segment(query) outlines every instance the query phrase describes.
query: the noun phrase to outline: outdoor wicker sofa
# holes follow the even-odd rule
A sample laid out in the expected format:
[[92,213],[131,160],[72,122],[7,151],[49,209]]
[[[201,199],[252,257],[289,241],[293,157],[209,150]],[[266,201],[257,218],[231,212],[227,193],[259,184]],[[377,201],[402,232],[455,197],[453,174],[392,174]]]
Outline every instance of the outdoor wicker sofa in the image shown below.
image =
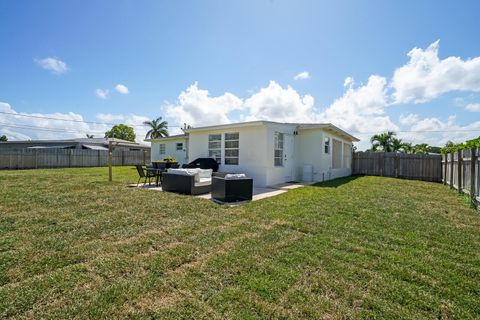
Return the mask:
[[208,193],[211,191],[211,178],[212,170],[194,169],[169,169],[169,171],[162,173],[162,191],[173,192],[190,195],[196,195]]

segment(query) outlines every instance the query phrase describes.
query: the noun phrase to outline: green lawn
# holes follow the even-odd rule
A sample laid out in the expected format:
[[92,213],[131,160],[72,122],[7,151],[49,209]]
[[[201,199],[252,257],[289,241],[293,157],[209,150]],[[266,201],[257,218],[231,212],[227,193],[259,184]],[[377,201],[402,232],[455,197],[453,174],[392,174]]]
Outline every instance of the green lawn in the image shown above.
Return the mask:
[[480,214],[469,207],[466,200],[440,184],[375,177],[349,178],[293,190],[279,196],[235,207],[222,206],[203,199],[126,187],[126,181],[136,181],[136,172],[131,168],[114,168],[114,183],[107,183],[107,168],[15,171],[0,171],[0,318],[206,318],[210,319],[239,318],[411,318],[445,318],[468,319],[480,317]]

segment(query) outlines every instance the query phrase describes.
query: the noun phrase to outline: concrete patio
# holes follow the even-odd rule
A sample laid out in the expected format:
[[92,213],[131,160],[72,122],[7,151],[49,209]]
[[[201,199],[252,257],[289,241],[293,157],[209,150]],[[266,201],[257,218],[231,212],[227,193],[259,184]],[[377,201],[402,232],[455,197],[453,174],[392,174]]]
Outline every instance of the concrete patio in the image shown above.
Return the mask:
[[[285,183],[273,186],[261,188],[259,187],[254,187],[253,192],[252,201],[255,201],[275,196],[279,195],[288,191],[289,190],[299,188],[310,184],[308,183]],[[127,186],[134,187],[143,188],[154,191],[163,191],[161,187],[154,184],[146,184],[141,183],[137,184],[130,184]],[[210,192],[206,194],[197,195],[194,197],[210,200],[212,200]],[[231,204],[239,204],[238,202]]]

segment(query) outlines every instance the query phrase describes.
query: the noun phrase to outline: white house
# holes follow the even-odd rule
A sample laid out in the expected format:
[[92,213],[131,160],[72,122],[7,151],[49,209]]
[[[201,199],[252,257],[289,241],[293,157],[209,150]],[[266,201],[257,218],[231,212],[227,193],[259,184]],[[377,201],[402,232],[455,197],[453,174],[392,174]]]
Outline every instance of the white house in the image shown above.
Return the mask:
[[352,149],[353,143],[360,140],[331,124],[280,123],[267,121],[246,122],[185,129],[186,134],[157,139],[151,139],[151,153],[152,161],[162,159],[167,156],[172,156],[181,164],[203,157],[208,157],[216,159],[220,165],[219,171],[237,173],[244,173],[253,178],[255,185],[259,187],[269,186],[290,181],[324,181],[351,174]]

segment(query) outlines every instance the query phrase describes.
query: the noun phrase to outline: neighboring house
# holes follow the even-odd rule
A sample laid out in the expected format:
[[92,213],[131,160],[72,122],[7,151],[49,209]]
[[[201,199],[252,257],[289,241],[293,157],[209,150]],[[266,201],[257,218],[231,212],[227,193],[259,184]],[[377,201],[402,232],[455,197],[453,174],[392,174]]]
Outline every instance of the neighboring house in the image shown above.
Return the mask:
[[330,124],[281,123],[266,121],[247,122],[185,129],[185,134],[163,138],[147,140],[152,144],[151,160],[158,160],[171,155],[181,164],[186,163],[200,157],[208,157],[216,159],[220,166],[220,172],[245,173],[253,178],[256,186],[269,186],[290,181],[324,181],[351,174],[352,151],[353,142],[360,141],[346,132]]
[[180,135],[174,135],[166,137],[155,139],[146,139],[147,142],[151,142],[151,161],[158,161],[163,159],[166,157],[173,157],[178,163],[183,164],[188,163],[188,139],[187,135],[184,134]]
[[111,138],[79,138],[77,139],[47,140],[37,140],[15,141],[0,142],[0,150],[19,149],[80,149],[103,150],[108,150],[108,146],[110,141],[114,143],[115,147],[115,150],[132,151],[146,151],[150,150],[150,146],[119,139]]

